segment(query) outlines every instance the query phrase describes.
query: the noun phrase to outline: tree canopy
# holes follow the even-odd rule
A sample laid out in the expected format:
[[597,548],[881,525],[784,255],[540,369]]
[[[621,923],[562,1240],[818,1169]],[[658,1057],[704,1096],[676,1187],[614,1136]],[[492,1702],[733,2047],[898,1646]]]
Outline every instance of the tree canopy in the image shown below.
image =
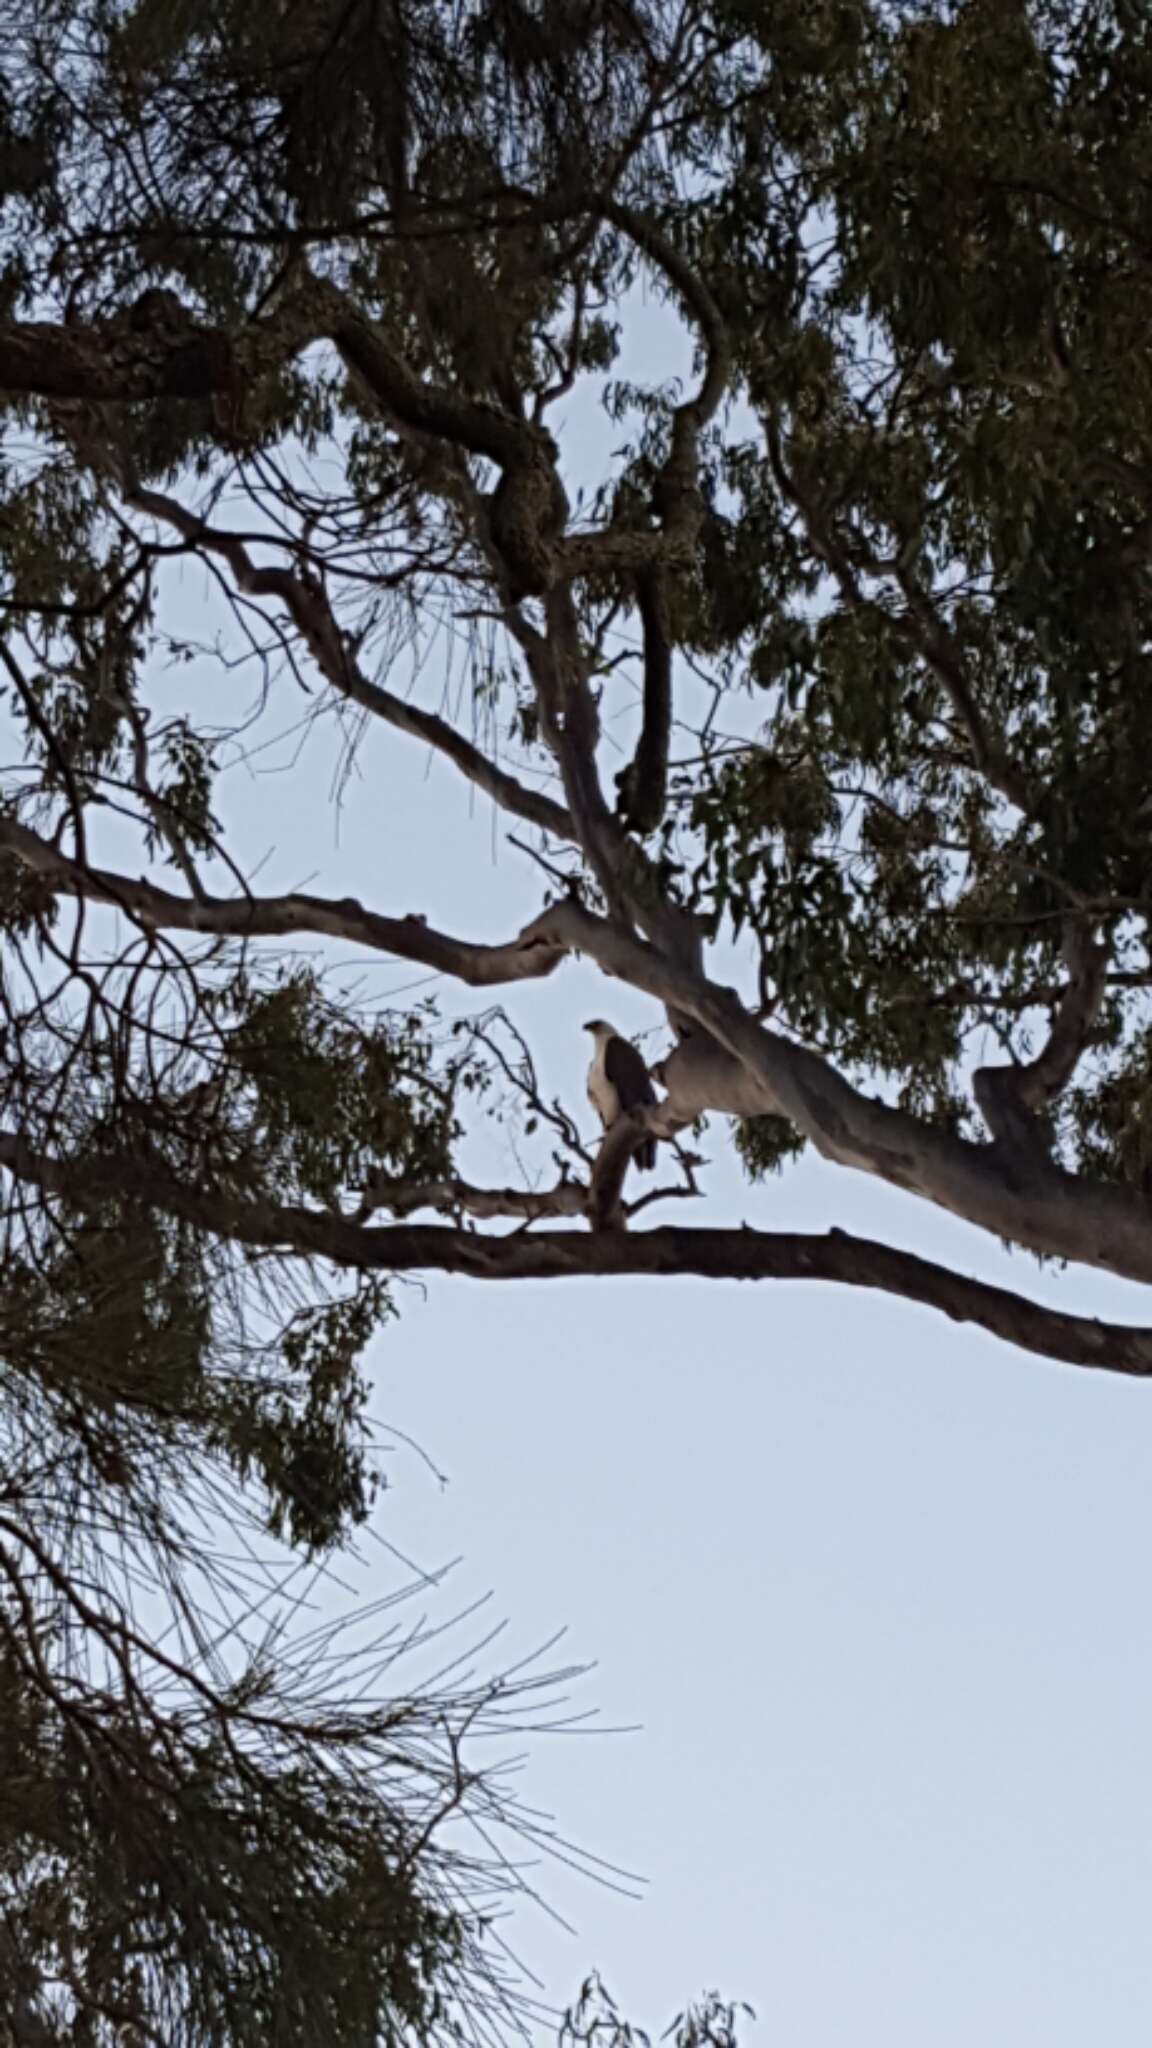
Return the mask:
[[[87,1590],[78,1549],[114,1500],[111,1542],[194,1556],[173,1500],[239,1481],[272,1531],[315,1553],[344,1541],[372,1499],[360,1361],[403,1276],[824,1278],[905,1295],[1055,1360],[1139,1374],[1152,1371],[1152,1328],[1108,1326],[865,1240],[650,1222],[660,1199],[698,1193],[691,1131],[719,1115],[753,1179],[810,1146],[1042,1257],[1152,1282],[1152,729],[1151,24],[1134,0],[146,0],[13,0],[3,41],[0,554],[6,756],[0,830],[5,1495],[0,1511],[0,1649],[13,1702],[2,1739],[46,1762],[9,1780],[4,1883],[31,1897],[6,1995],[17,2023],[48,2028],[47,1977],[89,2006],[90,2038],[123,2019],[196,2040],[336,2038],[435,2026],[478,1937],[438,1885],[429,1827],[364,1785],[367,1755],[395,1754],[390,1721],[325,1725],[349,1768],[318,1762],[310,1719],[184,1670],[188,1715],[156,1718],[121,1604]],[[318,700],[388,729],[417,762],[431,749],[506,822],[541,886],[524,930],[444,932],[426,922],[407,874],[372,873],[356,897],[264,893],[237,853],[221,765],[241,750],[253,700],[295,713]],[[589,1149],[572,1106],[545,1097],[515,992],[579,954],[649,999],[668,1032],[657,1107]],[[506,1004],[446,1030],[434,1004],[365,1008],[326,969],[329,941],[398,958]],[[252,1915],[249,1866],[293,1868],[258,1928],[220,1892],[160,1909],[157,1872],[193,1815]],[[693,374],[674,389],[621,374],[642,284],[692,336]],[[494,1100],[521,1119],[528,1171],[510,1188],[470,1184],[457,1150]],[[571,475],[562,422],[586,398],[601,405],[614,446],[592,491]],[[315,1916],[349,1935],[356,1966],[293,1985],[285,1959]],[[193,645],[174,592],[190,559],[210,574],[227,629]],[[464,648],[468,702],[452,719],[418,638]],[[106,1828],[125,1772],[154,1785],[150,1827],[135,1841]],[[227,730],[197,679],[217,661],[249,681]],[[654,1195],[627,1172],[645,1135],[661,1141]],[[391,1935],[365,1962],[382,1885]],[[449,1753],[435,1765],[447,1807],[459,1792]]]

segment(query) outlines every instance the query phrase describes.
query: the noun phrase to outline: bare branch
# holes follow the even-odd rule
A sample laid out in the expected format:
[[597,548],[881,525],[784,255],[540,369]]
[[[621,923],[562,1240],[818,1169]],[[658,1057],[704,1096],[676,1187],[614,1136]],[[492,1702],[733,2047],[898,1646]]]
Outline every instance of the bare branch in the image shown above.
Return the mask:
[[59,894],[115,906],[146,929],[178,930],[239,939],[309,933],[337,938],[417,962],[476,987],[548,975],[569,949],[544,937],[541,921],[536,919],[513,941],[493,947],[457,939],[430,928],[418,915],[390,918],[368,910],[354,898],[332,900],[296,892],[274,897],[183,897],[141,879],[81,864],[13,818],[0,816],[0,844],[48,880]]
[[622,1203],[622,1192],[629,1165],[638,1148],[651,1133],[645,1112],[640,1111],[630,1115],[620,1115],[605,1134],[599,1149],[592,1175],[588,1201],[588,1216],[594,1230],[623,1228],[627,1219]]
[[[378,1209],[403,1218],[425,1209],[457,1217],[465,1214],[485,1221],[516,1217],[527,1222],[549,1219],[589,1217],[595,1227],[620,1226],[644,1209],[668,1199],[700,1198],[690,1161],[685,1162],[685,1182],[655,1187],[630,1204],[621,1204],[620,1196],[628,1161],[645,1134],[642,1123],[629,1130],[627,1118],[617,1123],[606,1137],[590,1184],[565,1177],[549,1189],[480,1188],[454,1178],[419,1184],[377,1177],[368,1182],[354,1220],[364,1221]],[[611,1186],[603,1177],[604,1162],[612,1153]]]
[[585,1213],[589,1191],[583,1182],[564,1179],[551,1189],[479,1188],[455,1179],[416,1184],[379,1177],[369,1181],[364,1190],[364,1200],[356,1212],[357,1220],[365,1220],[377,1209],[404,1218],[424,1208],[455,1216],[465,1214],[484,1220],[515,1218],[532,1221],[544,1218],[580,1217]]
[[355,662],[319,582],[281,567],[256,567],[240,537],[210,526],[164,493],[129,485],[124,494],[129,506],[174,528],[189,542],[226,560],[237,587],[250,597],[273,596],[281,600],[325,678],[337,692],[399,730],[430,745],[505,810],[564,840],[576,839],[573,821],[562,805],[504,771],[440,717],[420,709],[365,677]]
[[694,397],[678,410],[678,417],[686,416],[697,435],[715,414],[723,400],[732,375],[731,342],[722,313],[708,285],[666,233],[651,217],[609,195],[601,194],[596,202],[603,217],[626,233],[673,285],[701,334],[706,360],[702,382]]
[[[588,1169],[592,1165],[592,1154],[580,1139],[578,1128],[558,1097],[547,1103],[541,1093],[534,1060],[524,1036],[502,1008],[497,1008],[460,1026],[470,1043],[482,1045],[495,1061],[505,1079],[522,1099],[529,1112],[554,1130],[564,1151],[575,1157]],[[509,1035],[515,1045],[515,1055],[509,1054],[496,1035],[497,1025]],[[553,1153],[553,1159],[560,1165],[560,1153]],[[567,1167],[561,1166],[562,1176],[567,1179]]]
[[642,728],[633,759],[617,778],[620,814],[629,828],[645,837],[659,829],[665,814],[672,715],[672,646],[666,569],[648,569],[638,577],[636,593],[642,631],[644,663]]

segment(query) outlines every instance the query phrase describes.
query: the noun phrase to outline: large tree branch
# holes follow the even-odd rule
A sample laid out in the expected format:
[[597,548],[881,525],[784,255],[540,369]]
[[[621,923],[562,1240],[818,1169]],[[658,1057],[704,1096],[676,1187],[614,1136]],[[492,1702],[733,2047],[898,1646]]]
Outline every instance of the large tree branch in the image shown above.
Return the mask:
[[1056,1099],[1070,1083],[1097,1022],[1106,991],[1109,949],[1096,941],[1085,919],[1071,919],[1066,927],[1063,950],[1070,978],[1061,998],[1047,1042],[1035,1059],[1018,1070],[1023,1099],[1031,1109],[1039,1109]]
[[619,1227],[626,1220],[622,1204],[623,1187],[632,1158],[640,1145],[650,1133],[646,1111],[640,1110],[630,1115],[619,1115],[605,1134],[596,1157],[585,1211],[594,1230]]
[[660,523],[656,530],[611,524],[597,532],[567,538],[564,544],[564,565],[569,576],[615,570],[643,575],[692,568],[704,512],[699,475],[701,438],[731,386],[733,363],[731,340],[725,320],[706,281],[652,217],[607,194],[599,194],[595,203],[602,216],[625,233],[672,286],[698,333],[705,363],[696,392],[672,411],[668,452],[655,481],[652,505]]
[[516,939],[501,945],[474,944],[436,931],[415,915],[392,919],[367,909],[354,898],[328,899],[297,892],[271,897],[182,896],[144,880],[81,863],[10,816],[0,816],[0,844],[45,878],[57,893],[118,908],[146,929],[178,930],[239,940],[305,934],[324,935],[409,959],[478,988],[547,975],[555,969],[569,948],[544,936],[540,920],[533,921]]
[[1152,1282],[1152,1204],[1128,1190],[1069,1174],[1047,1161],[1005,1158],[997,1147],[973,1143],[854,1089],[823,1056],[757,1023],[733,991],[713,984],[622,926],[597,917],[572,899],[553,905],[504,945],[474,945],[431,930],[416,918],[388,919],[351,900],[333,901],[300,894],[268,899],[192,899],[122,876],[84,867],[12,819],[0,818],[0,842],[47,877],[58,891],[116,905],[145,925],[239,938],[309,932],[337,937],[411,959],[477,987],[550,974],[568,953],[584,953],[605,971],[698,1025],[663,1062],[660,1074],[668,1096],[647,1119],[658,1136],[670,1137],[708,1111],[747,1117],[768,1113],[787,1117],[829,1161],[865,1171],[948,1210],[995,1236],[1047,1256],[1086,1264],[1143,1282]]
[[557,764],[579,844],[615,919],[623,926],[635,924],[676,959],[698,968],[701,955],[700,929],[692,916],[671,902],[643,848],[625,830],[604,799],[596,759],[600,720],[589,687],[589,664],[581,643],[579,621],[571,590],[561,584],[550,593],[546,604],[547,632],[542,634],[522,615],[509,614],[509,628],[524,654],[536,695],[542,734]]
[[601,195],[597,203],[605,218],[621,229],[662,273],[676,291],[686,312],[696,325],[704,355],[704,372],[696,392],[673,414],[672,459],[696,460],[700,433],[717,412],[729,388],[733,362],[731,340],[724,317],[706,281],[652,217],[608,195]]
[[529,595],[542,596],[559,581],[613,570],[637,572],[691,566],[703,514],[699,482],[700,439],[730,386],[733,354],[726,324],[709,287],[660,226],[643,213],[603,192],[591,196],[588,208],[629,236],[671,284],[700,335],[705,364],[697,391],[672,412],[669,452],[657,479],[654,507],[660,517],[660,529],[649,532],[611,525],[589,534],[567,535],[568,500],[559,475],[557,445],[538,421],[527,421],[508,409],[418,377],[380,328],[334,288],[315,286],[333,308],[327,329],[347,365],[394,421],[414,432],[433,435],[498,464],[502,475],[489,507],[491,538],[505,566],[512,602]]
[[264,319],[233,331],[203,325],[169,292],[146,292],[134,308],[109,320],[73,325],[49,322],[0,322],[0,392],[101,404],[239,395],[320,338],[332,340],[345,363],[391,418],[410,431],[431,435],[497,464],[502,475],[489,507],[492,535],[506,565],[514,597],[543,594],[559,577],[689,563],[700,520],[697,467],[699,435],[727,386],[731,358],[722,322],[710,294],[660,230],[630,209],[605,199],[603,216],[624,224],[680,290],[704,333],[708,364],[697,395],[674,411],[671,452],[661,477],[666,505],[662,531],[647,533],[609,527],[593,534],[564,536],[569,505],[558,473],[556,444],[544,428],[504,408],[417,376],[376,324],[336,287],[307,275]]
[[328,330],[346,365],[391,419],[410,431],[433,436],[498,465],[501,479],[487,506],[490,536],[506,574],[509,602],[550,590],[560,572],[559,546],[568,514],[568,502],[559,476],[557,446],[545,428],[502,407],[417,376],[393,346],[381,325],[368,319],[342,295],[329,288],[326,293],[331,309]]
[[709,982],[649,943],[569,902],[556,907],[537,922],[540,934],[596,959],[601,968],[698,1025],[663,1062],[659,1076],[668,1093],[655,1128],[669,1136],[710,1110],[746,1117],[769,1113],[786,1117],[829,1161],[874,1174],[965,1219],[993,1235],[1049,1257],[1091,1265],[1143,1282],[1152,1281],[1152,1205],[1128,1190],[1086,1180],[1043,1160],[1005,1159],[994,1146],[977,1144],[858,1091],[823,1056],[756,1022],[733,991]]
[[[208,1232],[246,1245],[326,1259],[337,1266],[390,1273],[437,1271],[490,1280],[649,1276],[741,1280],[800,1279],[833,1282],[898,1295],[979,1327],[1015,1346],[1061,1362],[1144,1377],[1152,1374],[1152,1330],[1052,1311],[1009,1292],[883,1244],[834,1231],[825,1236],[726,1229],[664,1227],[645,1232],[518,1231],[501,1237],[439,1225],[371,1226],[322,1213],[191,1185],[135,1160],[122,1162],[120,1189]],[[18,1180],[80,1208],[105,1200],[117,1165],[107,1159],[86,1173],[83,1162],[58,1160],[37,1152],[15,1133],[0,1132],[0,1165]]]
[[632,845],[605,803],[596,762],[600,718],[589,686],[589,662],[584,652],[572,592],[561,585],[550,593],[547,603],[547,630],[543,635],[521,618],[512,628],[524,653],[535,692],[542,736],[555,759],[582,852],[614,917],[627,922],[630,898],[643,891],[648,872],[643,852]]

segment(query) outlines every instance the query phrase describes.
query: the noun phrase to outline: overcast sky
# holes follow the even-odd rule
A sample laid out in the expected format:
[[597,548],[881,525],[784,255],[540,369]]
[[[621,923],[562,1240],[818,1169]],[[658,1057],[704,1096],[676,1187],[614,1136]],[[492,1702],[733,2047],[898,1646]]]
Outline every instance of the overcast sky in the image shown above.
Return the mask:
[[[512,1656],[567,1628],[555,1661],[596,1661],[576,1699],[638,1732],[550,1738],[534,1750],[521,1788],[581,1844],[646,1879],[640,1902],[542,1868],[539,1882],[576,1931],[527,1910],[513,1938],[558,2005],[597,1967],[632,2018],[656,2028],[709,1986],[758,2008],[748,2041],[770,2048],[1085,2048],[1145,2048],[1152,2035],[1152,1631],[1152,1389],[1040,1363],[904,1303],[820,1286],[639,1281],[489,1286],[434,1278],[373,1349],[376,1416],[419,1441],[447,1482],[401,1446],[378,1522],[383,1536],[429,1571],[459,1555],[443,1611],[490,1590]],[[337,742],[320,732],[291,766],[286,744],[225,779],[237,851],[265,889],[305,885],[480,939],[504,938],[539,907],[539,876],[447,768],[394,732],[366,732],[338,816],[331,802]],[[742,1182],[714,1125],[698,1221],[859,1230],[1080,1310],[1141,1319],[1152,1312],[1135,1290],[1084,1273],[1043,1273],[962,1225],[864,1177],[805,1163],[757,1190]],[[584,1017],[604,1013],[627,1031],[659,1028],[660,1012],[579,964],[506,993],[547,1084],[583,1115]],[[666,315],[650,306],[641,317],[629,370],[661,375],[679,349]],[[584,415],[568,430],[574,461],[615,444]],[[366,995],[411,984],[418,971],[374,964]],[[181,621],[196,624],[204,582],[185,569]],[[391,1567],[374,1551],[364,1584],[383,1591]],[[188,673],[175,670],[156,701],[174,709]],[[217,673],[204,682],[217,703],[240,684]],[[450,1012],[469,1009],[468,992],[445,987]],[[423,700],[436,705],[441,681],[430,667]],[[298,713],[285,694],[274,728]]]

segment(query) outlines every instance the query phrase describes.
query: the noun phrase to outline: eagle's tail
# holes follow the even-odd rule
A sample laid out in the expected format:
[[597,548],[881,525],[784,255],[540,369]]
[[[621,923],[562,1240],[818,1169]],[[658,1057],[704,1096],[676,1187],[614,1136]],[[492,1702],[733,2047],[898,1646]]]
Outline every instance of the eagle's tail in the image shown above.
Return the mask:
[[637,1149],[635,1156],[636,1163],[640,1170],[647,1171],[654,1169],[656,1160],[656,1142],[654,1138],[646,1138]]

